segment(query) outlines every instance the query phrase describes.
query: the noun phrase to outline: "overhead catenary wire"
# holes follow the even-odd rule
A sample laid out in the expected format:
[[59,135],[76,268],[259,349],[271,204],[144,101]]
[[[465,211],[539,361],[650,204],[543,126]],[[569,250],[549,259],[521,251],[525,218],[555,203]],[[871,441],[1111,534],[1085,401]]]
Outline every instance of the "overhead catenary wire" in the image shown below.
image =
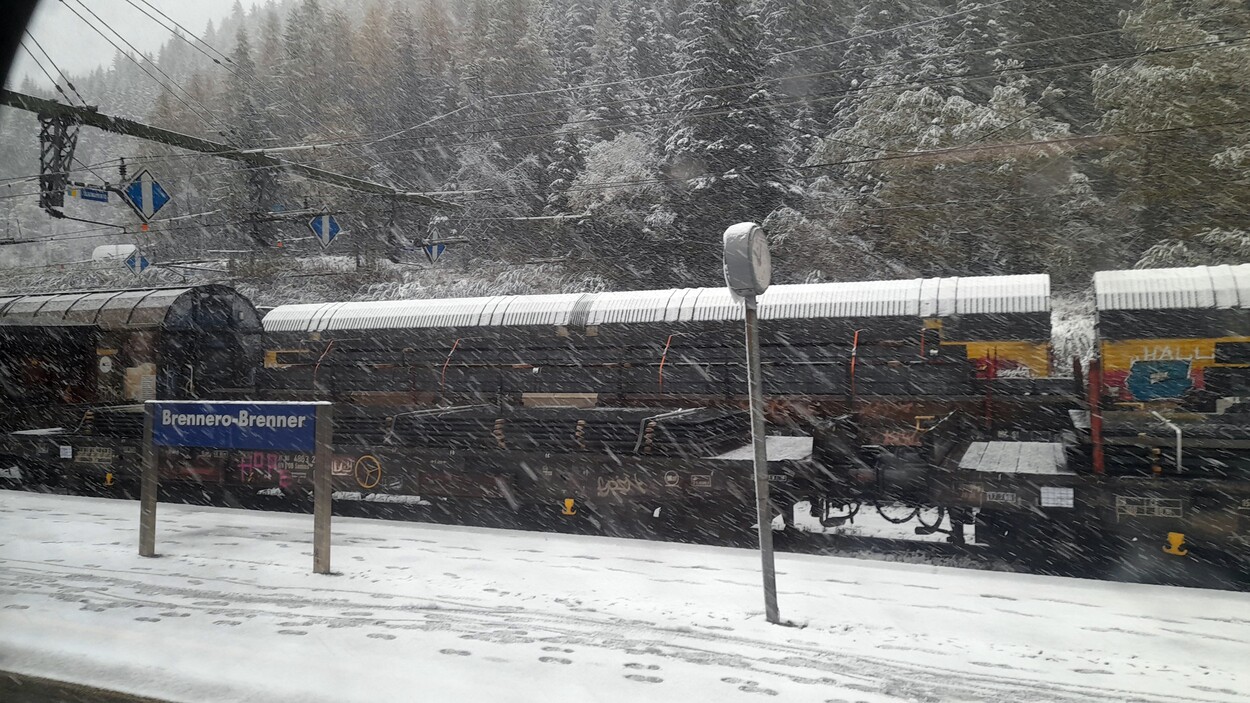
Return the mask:
[[[204,40],[196,37],[196,43],[191,42],[179,29],[186,31],[183,27],[145,0],[140,0],[163,18],[173,24],[176,29],[170,27],[132,0],[126,2],[156,24],[191,46],[214,63],[220,66],[234,78],[265,94],[270,89],[261,82],[256,74],[248,75],[238,70],[231,58]],[[313,115],[312,110],[298,101],[278,96],[275,102],[290,109],[290,113],[305,129],[314,130],[331,131]],[[215,58],[199,45],[207,47],[222,58]],[[363,149],[356,149],[362,159],[369,159]],[[411,183],[400,180],[409,191],[413,188]],[[232,133],[238,134],[231,128]]]
[[[480,101],[531,97],[648,81],[696,73],[702,69],[686,69],[672,72],[640,77],[523,92],[496,94],[480,97]],[[1015,0],[1000,0],[991,4],[979,6],[937,17],[893,27],[832,42],[798,48],[774,54],[780,56],[864,38],[891,33],[899,30],[955,17],[1010,2]],[[667,96],[714,92],[742,87],[750,87],[764,83],[791,81],[796,79],[844,73],[874,66],[866,66],[793,76],[766,78],[745,82],[692,89]],[[476,119],[468,122],[494,121],[506,118],[561,111],[562,107],[528,113],[517,113]],[[627,98],[578,106],[586,109],[623,103],[650,100],[645,97]],[[384,141],[423,125],[415,125],[384,137],[380,137],[377,141]],[[980,53],[1005,49],[1011,46],[1004,46],[993,49],[970,50],[959,54]],[[909,58],[883,64],[906,63],[932,57]],[[1038,43],[1039,42],[1024,42],[1020,45]]]
[[[930,81],[913,81],[890,85],[887,87],[900,87],[900,90],[910,90],[920,84],[947,84],[1008,74],[1016,74],[1029,71],[1016,68],[1009,68],[972,76],[935,79]],[[1117,57],[1117,60],[1129,60],[1145,55],[1182,51],[1195,51],[1204,49],[1219,48],[1229,45],[1230,41],[1244,42],[1247,38],[1239,38],[1235,40],[1224,40],[1180,47],[1162,47],[1146,51]],[[441,145],[438,149],[447,149],[535,138],[542,135],[527,135],[506,137],[447,145]],[[708,111],[684,115],[683,118],[701,118],[722,116],[730,112],[757,109],[768,109],[768,104],[730,110]],[[1050,70],[1074,66],[1087,66],[1101,63],[1106,57],[1095,58],[1047,66],[1033,71]],[[819,98],[823,100],[854,93],[872,94],[882,92],[888,93],[897,91],[882,91],[880,86],[867,86]],[[326,164],[347,159],[353,157],[342,157],[315,160],[310,163]],[[652,123],[651,119],[615,125],[614,127],[634,126]],[[413,153],[429,149],[419,149],[390,152],[378,152],[379,156],[395,153]],[[915,152],[894,152],[905,157]],[[658,179],[654,182],[675,182],[671,179]],[[994,145],[999,147],[1012,145],[1007,143]],[[882,149],[873,149],[881,151],[889,151]]]
[[[812,74],[805,74],[799,77],[810,77],[820,75],[825,75],[845,72],[851,70],[860,70],[864,68],[869,68],[900,64],[922,60],[937,58],[951,58],[956,56],[980,53],[998,53],[1005,49],[1009,48],[1026,46],[1078,38],[1085,38],[1110,33],[1125,31],[1125,27],[1119,27],[1100,31],[1071,35],[1067,35],[1006,45],[1001,45],[997,47],[960,52],[947,52],[878,63],[860,67],[853,69],[840,69],[835,71]],[[463,124],[484,121],[489,121],[508,117],[523,116],[533,114],[543,114],[556,111],[562,111],[563,107],[558,109],[538,111],[530,113],[514,113],[510,115],[506,115],[469,121]],[[151,157],[148,162],[164,159],[177,159],[192,158],[212,155],[208,154],[175,154],[162,157]],[[315,145],[301,145],[293,147],[279,147],[281,148],[292,149],[296,148],[313,149],[323,146],[329,147],[339,143],[334,142],[330,142],[325,144]],[[701,89],[707,91],[716,90],[717,88],[732,87],[738,87],[755,83],[747,83],[731,84],[727,86],[715,86]],[[1243,12],[1228,11],[1230,12],[1218,13],[1213,15],[1205,16],[1213,18],[1227,15],[1246,14]],[[481,130],[472,133],[484,133],[504,131],[508,131],[507,129]],[[448,116],[453,113],[448,113],[426,121],[423,125],[441,118]],[[1143,54],[1132,54],[1122,57],[1126,60],[1130,60]],[[38,175],[33,175],[28,177],[20,177],[12,180],[37,179]],[[776,79],[762,79],[763,81],[792,79],[794,77],[783,77]],[[436,135],[429,135],[415,138],[424,139],[434,136],[443,136],[447,133]],[[530,138],[530,135],[524,135],[508,139],[510,140],[526,138]],[[377,154],[379,156],[403,152],[393,151],[391,152],[384,152]],[[1174,22],[1164,23],[1165,25],[1176,24],[1189,21],[1188,20]],[[908,85],[920,84],[920,81],[912,81],[910,82],[904,82]],[[1217,46],[1224,42],[1223,40],[1209,43]],[[1009,73],[1017,68],[1013,68],[1002,71],[1005,73]],[[555,133],[546,133],[542,135],[533,135],[536,136],[548,136]],[[185,28],[172,21],[177,26],[185,31]],[[1108,57],[1098,57],[1095,61],[1104,59]],[[452,112],[457,112],[467,106],[467,105]],[[219,54],[225,56],[221,52],[213,49]],[[150,6],[145,0],[141,0]],[[634,124],[643,124],[638,122],[633,123]],[[681,112],[679,111],[667,111],[670,112]],[[211,45],[205,44],[211,48]],[[570,133],[576,133],[571,130]],[[875,87],[883,87],[879,85]],[[466,134],[462,132],[458,134]]]
[[[561,134],[591,133],[606,128],[615,129],[652,124],[667,119],[666,115],[679,115],[683,119],[698,119],[723,116],[733,113],[752,112],[805,103],[821,102],[852,96],[899,93],[928,86],[952,85],[1007,76],[1021,76],[1073,68],[1089,67],[1108,61],[1124,61],[1150,56],[1225,48],[1243,45],[1250,37],[1237,37],[1183,45],[1158,47],[1141,51],[1115,55],[1104,55],[1031,67],[1009,67],[973,74],[940,77],[924,80],[908,80],[879,84],[867,84],[846,90],[827,92],[801,98],[777,101],[764,101],[748,106],[719,107],[698,112],[684,112],[680,109],[653,111],[645,114],[646,119],[619,118],[627,121],[619,122],[597,118],[514,127],[509,127],[453,133],[459,136],[492,134],[536,127],[560,126],[561,130],[515,135],[421,148],[410,148],[379,152],[374,155],[381,156],[401,153],[410,154],[532,139]],[[169,159],[194,158],[209,155],[195,154],[177,154],[154,158],[150,161]],[[352,159],[357,157],[332,157],[303,163],[323,164]],[[566,129],[569,124],[591,124],[596,122],[605,123],[580,129]],[[879,148],[856,145],[860,148]]]
[[[1019,46],[1031,45],[1076,38],[1081,38],[1115,32],[1124,31],[1123,27],[1094,32],[1090,32],[1074,35],[1066,35],[1062,37],[1056,37],[1026,42],[1017,43],[1013,45],[1005,45],[983,50],[976,50],[968,52],[948,52],[904,59],[876,64],[874,66],[880,66],[910,62],[930,58],[949,58],[958,55],[964,55],[972,53],[987,53],[992,52],[997,53],[1004,49]],[[153,157],[148,160],[150,162],[162,159],[173,159],[192,158],[202,156],[207,156],[207,154],[176,154],[163,157]],[[520,135],[520,136],[508,138],[508,141],[519,139],[531,138],[531,135]],[[480,130],[472,133],[484,133],[504,131],[509,131],[506,129],[501,130]],[[376,154],[376,156],[382,156],[397,153],[404,153],[397,151],[383,152]],[[456,148],[459,146],[465,146],[482,143],[483,142],[477,142],[464,145],[453,145],[450,147],[437,147],[440,148]],[[1228,12],[1226,13],[1219,13],[1210,17],[1217,17],[1229,14],[1239,14],[1235,12]],[[623,126],[631,126],[646,123],[635,121]],[[185,27],[183,27],[172,20],[169,20],[174,24],[185,31]],[[735,87],[750,84],[733,84],[727,87]],[[849,69],[845,69],[837,71],[824,73],[839,73]],[[27,178],[32,180],[38,178],[38,176],[33,175]],[[913,81],[907,85],[919,84],[919,82]],[[704,90],[714,90],[718,87],[711,87]],[[548,133],[543,135],[534,135],[534,137],[541,136],[546,136],[552,133]],[[1129,55],[1126,59],[1130,59],[1137,55]],[[217,53],[224,56],[220,51],[213,49]],[[818,74],[805,74],[805,76],[820,75]],[[323,160],[320,162],[327,163],[331,160]],[[146,4],[152,6],[145,0],[141,0]],[[1106,57],[1102,57],[1094,60],[1101,60]],[[14,180],[22,180],[25,178],[19,178]],[[481,120],[475,120],[470,122],[483,121]],[[497,118],[484,118],[488,120]],[[883,33],[890,30],[882,30]],[[528,113],[516,113],[524,115]],[[427,151],[430,149],[420,150],[421,151]],[[168,19],[168,16],[161,14]],[[539,111],[540,113],[549,111]],[[509,117],[507,115],[499,117]],[[211,48],[211,45],[205,44]],[[856,67],[858,68],[865,68],[867,67]]]
[[[156,83],[169,92],[172,97],[185,107],[210,130],[216,130],[219,135],[228,137],[227,133],[213,123],[220,122],[213,116],[212,111],[170,76],[153,61],[147,61],[149,65],[169,81],[168,85],[155,76],[144,64],[122,48],[102,30],[77,11],[69,4],[69,0],[61,0],[62,4],[104,39],[120,53],[137,66]],[[81,0],[77,0],[80,6],[94,17],[137,55],[144,56],[134,45],[102,19]],[[199,110],[172,89],[176,88],[198,106]]]
[[[55,62],[33,34],[25,30],[26,37],[35,45],[47,60],[73,94],[77,97],[82,104],[86,106],[86,101],[79,92],[74,84]],[[69,97],[60,89],[55,80],[52,80],[53,84],[57,87],[58,92],[65,96],[67,101],[72,102]],[[23,47],[33,60],[35,58],[28,48],[26,48],[23,41]]]
[[[513,137],[517,139],[532,138],[536,136],[543,136],[541,135],[523,135],[516,137]],[[1223,40],[1211,43],[1216,45],[1223,46],[1232,45],[1227,43]],[[1131,60],[1141,55],[1140,53],[1135,55],[1130,55],[1125,58],[1116,60]],[[1002,73],[1019,73],[1019,69],[1008,69]],[[814,167],[835,165],[837,164],[817,164],[809,166]],[[1080,138],[1092,138],[1106,135],[1090,135],[1086,137],[1077,137]],[[657,182],[667,182],[672,179],[657,179]],[[995,131],[1000,131],[1006,127],[1012,126],[1010,124],[1000,128]],[[1095,60],[1104,60],[1108,57],[1100,57]],[[988,135],[983,135],[980,139],[985,139]],[[610,184],[605,187],[615,187]],[[1113,31],[1112,29],[1107,31]],[[490,131],[496,131],[495,129]],[[389,153],[395,153],[394,151]]]
[[[686,95],[713,93],[729,89],[760,86],[764,84],[839,75],[858,72],[868,69],[902,65],[926,60],[955,58],[980,54],[997,54],[1009,49],[1037,46],[1056,42],[1088,38],[1127,31],[1124,26],[1097,31],[1046,38],[954,52],[941,52],[825,71],[757,79],[750,81],[703,87],[670,93],[666,97],[670,99]],[[546,109],[497,115],[463,121],[460,125],[500,121],[506,119],[567,112],[567,107],[554,107]],[[598,85],[607,85],[651,78],[643,78],[533,92],[484,96],[481,101],[571,90]],[[356,135],[363,144],[393,139],[398,135],[428,124],[434,120],[428,120],[423,123],[378,137],[381,132]],[[578,105],[579,110],[652,100],[647,95]],[[276,148],[287,149],[342,146],[348,142],[330,142],[313,145],[294,145]],[[1245,10],[1205,15],[1204,20],[1231,15],[1250,16]],[[1188,19],[1157,24],[1158,27],[1187,23]],[[444,136],[448,133],[432,133],[417,138]]]
[[[1133,130],[1114,133],[1057,138],[1012,144],[1012,146],[1040,146],[1102,139],[1123,138],[1200,130],[1250,124],[1250,118],[1214,123],[1142,130]],[[1000,148],[1004,145],[976,145],[919,151],[898,155],[885,155],[876,157],[791,167],[780,167],[771,170],[780,171],[853,165],[875,162],[901,160],[971,152]],[[89,228],[38,239],[42,242],[66,241],[74,239],[97,237],[102,228]],[[879,209],[922,206],[944,207],[961,204],[996,202],[1005,199],[982,199],[978,200],[948,200],[912,205],[887,206]],[[158,231],[167,232],[209,226],[221,227],[250,224],[251,220],[241,220],[233,222],[207,223],[159,229]],[[607,189],[641,183],[675,182],[690,179],[655,179],[651,181],[603,182],[593,189]],[[506,196],[485,196],[477,200],[489,200]],[[1029,197],[1036,199],[1055,197],[1051,195]],[[114,228],[125,228],[125,225],[108,225]],[[161,221],[157,219],[152,225],[159,225]],[[86,235],[82,236],[66,236],[62,235]]]

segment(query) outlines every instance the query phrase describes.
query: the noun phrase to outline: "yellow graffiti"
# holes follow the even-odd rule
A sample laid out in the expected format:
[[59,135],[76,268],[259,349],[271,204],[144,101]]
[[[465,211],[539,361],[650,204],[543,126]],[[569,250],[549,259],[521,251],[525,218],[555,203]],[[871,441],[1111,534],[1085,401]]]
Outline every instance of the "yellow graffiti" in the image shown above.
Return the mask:
[[578,514],[574,506],[576,501],[572,498],[567,498],[563,500],[563,504],[561,512],[562,515],[571,516]]
[[[1029,376],[1037,378],[1050,377],[1050,353],[1048,343],[1042,342],[1038,343],[1025,341],[942,341],[942,345],[966,345],[968,358],[973,360],[986,358],[1014,362],[1022,366],[1021,371],[1027,370]],[[999,374],[1008,375],[1009,371],[1001,370]]]
[[382,468],[378,459],[371,455],[364,455],[355,462],[354,469],[354,475],[357,483],[361,488],[372,489],[378,485],[382,476]]
[[1167,536],[1167,545],[1163,547],[1163,552],[1178,556],[1187,556],[1188,550],[1185,546],[1185,534],[1176,532],[1169,532]]
[[1112,341],[1102,341],[1102,357],[1104,371],[1130,371],[1134,363],[1140,361],[1189,361],[1193,370],[1201,369],[1214,365],[1216,344],[1250,342],[1250,336],[1230,336],[1223,337],[1180,339],[1147,339]]

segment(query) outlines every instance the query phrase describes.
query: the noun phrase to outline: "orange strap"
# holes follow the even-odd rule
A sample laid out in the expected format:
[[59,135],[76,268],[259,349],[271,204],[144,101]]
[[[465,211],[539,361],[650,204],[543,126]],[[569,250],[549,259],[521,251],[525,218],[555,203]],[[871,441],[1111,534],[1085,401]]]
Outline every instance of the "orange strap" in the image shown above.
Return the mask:
[[440,392],[445,392],[445,382],[446,372],[453,354],[456,350],[461,339],[461,338],[455,339],[452,347],[446,359],[441,371],[440,386]]
[[334,346],[336,340],[331,340],[323,352],[319,357],[314,367],[313,378],[313,390],[316,391],[316,385],[319,368],[323,360],[327,356]]
[[667,354],[669,350],[674,335],[669,335],[666,341],[659,366],[658,377],[659,388],[662,393],[664,380],[663,376],[663,372],[666,361]]

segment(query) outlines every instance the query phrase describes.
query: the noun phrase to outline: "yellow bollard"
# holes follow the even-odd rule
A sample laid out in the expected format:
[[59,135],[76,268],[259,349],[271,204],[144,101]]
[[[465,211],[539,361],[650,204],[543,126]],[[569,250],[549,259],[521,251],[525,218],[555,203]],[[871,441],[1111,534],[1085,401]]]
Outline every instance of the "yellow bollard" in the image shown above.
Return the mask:
[[1189,550],[1184,546],[1185,542],[1185,537],[1184,533],[1174,532],[1167,533],[1167,545],[1163,547],[1163,552],[1177,556],[1186,556]]

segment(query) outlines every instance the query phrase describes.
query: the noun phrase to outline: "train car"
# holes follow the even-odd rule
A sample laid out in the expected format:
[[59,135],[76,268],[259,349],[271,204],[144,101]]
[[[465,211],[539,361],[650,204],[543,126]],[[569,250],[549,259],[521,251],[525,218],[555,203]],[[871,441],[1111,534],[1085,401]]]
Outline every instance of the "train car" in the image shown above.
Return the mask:
[[1146,545],[1146,552],[1174,557],[1203,556],[1243,571],[1250,555],[1250,416],[1243,394],[1248,370],[1244,353],[1250,326],[1250,265],[1101,272],[1095,275],[1097,356],[1090,362],[1086,403],[1071,409],[1071,430],[1046,441],[1014,441],[957,430],[935,432],[929,443],[947,442],[955,447],[943,461],[935,457],[923,483],[926,504],[945,507],[961,523],[976,522],[978,541],[1018,552],[1034,547],[1046,552],[1061,547],[1067,555],[1131,553]]
[[0,297],[0,382],[4,388],[0,416],[8,433],[0,442],[0,456],[11,481],[24,471],[25,479],[64,478],[111,482],[121,454],[135,454],[138,439],[123,431],[140,415],[142,401],[151,399],[236,398],[250,395],[259,358],[260,319],[250,302],[231,288],[215,285],[187,287],[38,294]]
[[[597,414],[643,407],[661,415],[691,407],[742,409],[746,404],[740,305],[722,288],[279,306],[266,315],[265,366],[257,385],[268,399],[326,398],[372,419],[405,415],[420,407],[471,405],[498,409],[478,422],[501,431],[554,405],[584,423]],[[928,466],[918,455],[923,435],[952,414],[974,416],[990,430],[1054,425],[1065,417],[1054,400],[1071,401],[1045,384],[1050,371],[1049,277],[1037,275],[773,286],[760,300],[765,390],[774,431],[800,440],[839,417],[855,417],[853,422],[836,424],[855,448],[848,466],[905,466],[910,473]],[[791,516],[790,506],[831,475],[823,468],[817,475],[789,469],[776,475],[778,511]],[[424,462],[394,455],[386,471],[395,487],[422,482]],[[532,446],[545,457],[485,456],[468,468],[548,462],[563,450]],[[360,445],[351,463],[378,457],[374,448]],[[703,498],[686,482],[681,498],[691,505]],[[367,476],[356,489],[388,491]],[[496,497],[494,483],[485,481],[478,497]],[[551,433],[573,433],[571,420]]]
[[1097,327],[1102,378],[1100,394],[1117,407],[1214,409],[1216,400],[1247,395],[1247,381],[1250,377],[1250,264],[1101,272],[1093,280],[1097,299]]
[[[265,317],[267,347],[260,385],[272,398],[319,396],[359,404],[502,402],[516,405],[566,401],[590,404],[714,404],[740,397],[745,383],[740,322],[743,311],[724,288],[607,293],[278,306]],[[1039,275],[773,286],[760,300],[766,393],[781,404],[794,397],[846,404],[853,398],[876,396],[980,396],[984,391],[975,380],[1042,380],[1050,375],[1049,278]]]

